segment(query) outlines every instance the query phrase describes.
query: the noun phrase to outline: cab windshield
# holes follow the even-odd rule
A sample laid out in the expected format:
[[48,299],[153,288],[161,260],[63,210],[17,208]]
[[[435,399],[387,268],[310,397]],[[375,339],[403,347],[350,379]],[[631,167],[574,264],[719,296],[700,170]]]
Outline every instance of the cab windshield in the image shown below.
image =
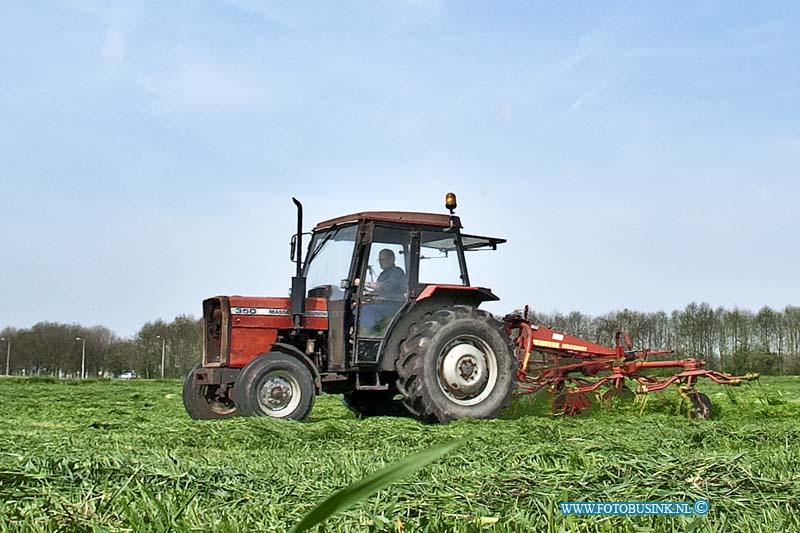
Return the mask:
[[308,290],[324,286],[331,286],[331,299],[343,299],[344,292],[340,287],[341,281],[348,278],[357,232],[357,225],[351,225],[332,229],[314,234],[309,246],[305,269]]

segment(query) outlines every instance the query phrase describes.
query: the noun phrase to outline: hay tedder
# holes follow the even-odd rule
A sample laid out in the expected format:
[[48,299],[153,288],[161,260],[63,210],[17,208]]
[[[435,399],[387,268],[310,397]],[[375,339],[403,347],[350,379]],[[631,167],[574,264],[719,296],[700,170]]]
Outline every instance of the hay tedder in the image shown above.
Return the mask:
[[[672,352],[633,349],[625,332],[618,332],[613,349],[530,323],[527,309],[499,320],[479,307],[485,301],[499,300],[490,289],[471,285],[465,256],[480,250],[495,250],[505,239],[464,234],[459,217],[453,215],[457,198],[449,192],[445,201],[450,214],[399,212],[362,212],[321,222],[314,229],[303,261],[302,205],[297,200],[297,232],[291,240],[291,258],[297,266],[289,297],[216,296],[203,301],[203,360],[186,376],[182,401],[191,417],[205,419],[243,414],[300,420],[308,416],[317,395],[323,392],[343,394],[346,406],[360,416],[382,415],[413,416],[423,421],[442,422],[468,417],[489,418],[498,416],[515,394],[551,393],[554,413],[574,415],[588,408],[594,395],[607,404],[622,393],[642,395],[678,384],[691,416],[708,419],[712,411],[708,397],[694,389],[699,377],[734,386],[757,375],[731,376],[705,368],[701,359],[654,360]],[[638,383],[632,392],[625,382]]]
[[[705,360],[694,358],[675,360],[647,360],[651,358],[673,354],[673,350],[633,350],[630,339],[624,331],[618,331],[615,336],[615,345],[612,349],[546,327],[530,324],[527,305],[523,314],[509,314],[504,319],[507,333],[513,337],[520,366],[517,372],[518,394],[533,394],[544,390],[553,395],[553,410],[555,414],[575,415],[590,407],[592,395],[610,407],[615,396],[634,393],[640,395],[663,390],[671,385],[677,385],[683,398],[686,414],[695,418],[710,418],[711,404],[709,397],[695,388],[699,378],[707,378],[718,384],[735,385],[758,378],[758,374],[735,376],[704,368]],[[667,377],[656,377],[645,373],[656,369],[671,370]],[[626,380],[638,383],[633,392],[627,387]]]

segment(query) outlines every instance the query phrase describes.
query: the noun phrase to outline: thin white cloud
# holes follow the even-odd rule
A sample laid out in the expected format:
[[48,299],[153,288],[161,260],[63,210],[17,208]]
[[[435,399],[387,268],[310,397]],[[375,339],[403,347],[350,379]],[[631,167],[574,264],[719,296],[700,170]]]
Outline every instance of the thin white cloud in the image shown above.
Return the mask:
[[787,155],[797,156],[800,152],[800,137],[780,137],[782,138],[777,138],[772,141],[772,147],[777,150],[783,152]]
[[712,58],[729,57],[739,58],[747,55],[758,54],[796,47],[800,43],[800,39],[785,39],[754,44],[742,45],[733,45],[729,43],[722,43],[705,46],[663,46],[622,49],[615,52],[615,56],[644,59],[695,59],[699,60]]
[[738,37],[747,39],[771,37],[784,34],[786,29],[786,23],[779,21],[771,21],[736,29],[732,31],[732,35]]
[[[328,27],[330,20],[326,15],[325,9],[302,2],[278,2],[267,0],[221,0],[226,5],[256,15],[286,30],[297,31],[315,27]],[[349,7],[353,11],[364,12],[369,11],[376,15],[380,14],[393,25],[406,28],[426,25],[439,19],[447,10],[449,2],[445,0],[383,0],[379,2],[366,3],[356,8]],[[349,8],[341,5],[334,9],[341,11]]]
[[151,106],[158,112],[171,113],[206,111],[229,111],[246,107],[250,109],[262,108],[271,101],[272,92],[267,80],[246,72],[244,68],[238,68],[186,50],[182,50],[172,54],[171,58],[160,67],[138,77],[139,85],[149,97]]
[[126,40],[126,33],[125,28],[117,24],[108,24],[104,41],[101,50],[102,55],[105,61],[112,65],[116,65],[122,62],[125,54]]
[[122,1],[105,2],[89,0],[60,0],[59,3],[66,8],[74,10],[93,18],[100,19],[105,26],[105,31],[99,47],[99,52],[104,61],[111,67],[116,67],[124,61],[130,30],[135,26],[139,11],[140,1]]
[[420,21],[437,19],[446,12],[448,2],[445,0],[383,0],[382,5],[387,9],[396,14],[400,11],[405,12],[405,15],[413,17]]
[[610,82],[604,81],[580,95],[571,103],[567,110],[567,115],[572,115],[576,113],[592,101],[597,99],[601,94],[608,90],[611,86]]
[[447,2],[444,0],[385,0],[384,3],[395,5],[406,6],[410,8],[424,10],[433,13],[440,13],[445,10]]
[[284,29],[291,30],[296,30],[301,29],[304,25],[302,20],[295,14],[291,8],[287,9],[287,4],[279,4],[271,1],[251,0],[222,0],[224,4],[236,9],[256,15]]
[[598,28],[580,37],[575,43],[574,47],[564,56],[549,62],[543,61],[541,57],[533,53],[525,55],[516,61],[508,64],[490,77],[476,82],[472,85],[465,88],[451,98],[452,105],[435,118],[438,123],[452,120],[454,116],[463,113],[464,109],[474,102],[481,103],[487,96],[497,94],[497,80],[504,80],[504,89],[512,88],[518,96],[510,101],[503,101],[496,113],[501,120],[508,120],[513,116],[515,108],[524,108],[530,104],[530,100],[538,98],[539,93],[557,84],[565,85],[564,79],[578,71],[602,50],[606,49],[606,44],[609,39],[608,32],[602,28]]

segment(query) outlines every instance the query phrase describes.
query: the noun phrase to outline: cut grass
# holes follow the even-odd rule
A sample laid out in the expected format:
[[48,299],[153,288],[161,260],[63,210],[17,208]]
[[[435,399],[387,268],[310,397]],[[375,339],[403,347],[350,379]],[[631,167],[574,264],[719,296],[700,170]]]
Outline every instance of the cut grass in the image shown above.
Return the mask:
[[[501,420],[464,420],[444,426],[422,425],[412,420],[390,418],[354,419],[336,396],[321,396],[307,423],[241,418],[218,421],[193,421],[183,412],[178,381],[134,382],[0,380],[0,531],[96,530],[101,531],[285,531],[297,524],[303,515],[331,494],[392,462],[435,445],[471,435],[466,445],[324,522],[324,531],[682,531],[800,531],[800,377],[769,378],[735,389],[703,384],[715,405],[716,421],[690,421],[677,414],[680,400],[675,390],[652,395],[645,404],[626,403],[611,411],[601,409],[580,418],[552,418],[544,398],[519,398]],[[609,517],[561,516],[559,501],[690,501],[707,498],[712,508],[706,517]]]

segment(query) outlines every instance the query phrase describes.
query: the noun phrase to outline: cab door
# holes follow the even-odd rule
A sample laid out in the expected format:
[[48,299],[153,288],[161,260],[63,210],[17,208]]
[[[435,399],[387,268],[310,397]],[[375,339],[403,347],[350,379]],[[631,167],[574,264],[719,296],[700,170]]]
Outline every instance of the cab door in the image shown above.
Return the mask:
[[327,301],[328,323],[328,370],[334,371],[346,369],[346,353],[349,339],[348,334],[353,323],[352,303],[354,289],[352,285],[355,263],[354,258],[358,249],[359,228],[354,224],[316,233],[309,246],[305,269],[307,281],[307,296],[325,297]]
[[380,347],[393,321],[406,305],[409,297],[409,269],[411,265],[411,229],[376,225],[373,229],[370,242],[365,245],[360,266],[356,299],[355,349],[354,358],[356,364],[377,363]]

